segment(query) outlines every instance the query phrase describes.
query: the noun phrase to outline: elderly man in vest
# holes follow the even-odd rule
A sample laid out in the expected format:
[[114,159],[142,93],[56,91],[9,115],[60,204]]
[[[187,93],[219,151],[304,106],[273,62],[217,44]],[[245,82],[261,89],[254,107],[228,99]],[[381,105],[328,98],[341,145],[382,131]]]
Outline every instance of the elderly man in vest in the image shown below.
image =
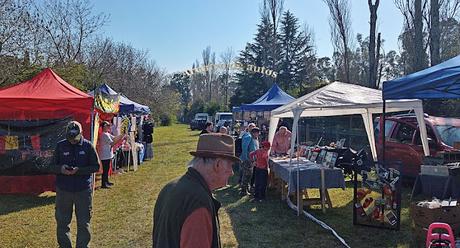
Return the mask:
[[291,136],[291,132],[284,126],[281,126],[274,136],[271,152],[272,155],[284,155],[288,154],[288,151],[290,147]]
[[173,248],[220,247],[219,226],[218,211],[221,205],[212,195],[211,191],[226,186],[229,178],[233,173],[232,166],[234,162],[240,160],[235,156],[234,145],[234,141],[231,136],[223,134],[204,134],[199,137],[196,151],[190,153],[195,157],[189,163],[187,172],[181,177],[167,184],[160,192],[154,210],[153,247],[164,248]]

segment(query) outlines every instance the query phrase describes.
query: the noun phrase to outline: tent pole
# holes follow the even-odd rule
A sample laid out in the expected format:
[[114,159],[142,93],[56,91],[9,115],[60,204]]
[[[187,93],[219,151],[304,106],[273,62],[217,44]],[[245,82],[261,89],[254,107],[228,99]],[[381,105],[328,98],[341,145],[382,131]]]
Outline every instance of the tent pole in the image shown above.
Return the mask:
[[381,135],[380,135],[382,143],[382,163],[385,168],[385,148],[386,144],[385,129],[386,124],[385,126],[386,105],[386,101],[387,100],[383,99],[383,104],[382,119],[380,123],[381,125]]
[[[94,93],[93,99],[93,103],[91,111],[90,122],[90,139],[93,146],[95,145],[94,134],[94,133],[99,130],[95,130],[95,103],[96,93],[96,89],[94,89],[95,95]],[[94,198],[94,195],[96,187],[96,173],[93,173],[92,176],[92,198]],[[96,148],[95,146],[94,148]]]

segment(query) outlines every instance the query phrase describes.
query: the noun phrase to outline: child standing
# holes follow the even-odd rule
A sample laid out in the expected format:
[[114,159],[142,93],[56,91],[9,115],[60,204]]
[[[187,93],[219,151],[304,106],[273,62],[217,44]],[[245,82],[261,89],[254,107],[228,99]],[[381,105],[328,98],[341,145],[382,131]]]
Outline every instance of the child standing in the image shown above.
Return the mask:
[[261,143],[262,148],[256,150],[250,153],[249,156],[252,161],[255,161],[255,166],[254,170],[255,176],[255,201],[261,201],[265,199],[265,195],[266,191],[268,176],[268,152],[270,148],[270,142],[265,141]]

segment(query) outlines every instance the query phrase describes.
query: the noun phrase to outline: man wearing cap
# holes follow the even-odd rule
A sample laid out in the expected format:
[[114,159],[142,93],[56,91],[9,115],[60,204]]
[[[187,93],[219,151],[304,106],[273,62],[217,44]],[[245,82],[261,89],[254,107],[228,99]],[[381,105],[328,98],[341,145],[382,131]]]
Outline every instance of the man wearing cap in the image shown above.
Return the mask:
[[240,157],[242,162],[240,168],[241,183],[240,186],[240,195],[243,196],[247,195],[249,189],[249,185],[252,178],[253,173],[253,169],[251,161],[249,157],[249,153],[258,149],[255,141],[254,136],[259,134],[259,130],[253,122],[248,125],[247,132],[243,133],[241,145],[242,151]]
[[57,174],[56,179],[56,197],[55,216],[57,224],[57,239],[60,247],[72,247],[71,243],[70,226],[74,205],[77,221],[77,232],[76,247],[88,247],[90,240],[90,224],[92,205],[92,174],[99,170],[98,158],[95,150],[92,144],[87,140],[82,137],[82,129],[81,124],[75,121],[71,121],[66,128],[66,139],[61,141],[57,144],[54,156],[54,166],[53,170]]
[[220,247],[220,241],[218,211],[221,205],[212,195],[211,191],[226,186],[230,176],[233,175],[232,166],[234,162],[240,160],[235,156],[234,141],[231,136],[223,134],[204,134],[199,137],[196,151],[190,152],[194,157],[189,163],[187,172],[181,177],[169,183],[160,191],[154,208],[153,239],[153,247],[170,248]]

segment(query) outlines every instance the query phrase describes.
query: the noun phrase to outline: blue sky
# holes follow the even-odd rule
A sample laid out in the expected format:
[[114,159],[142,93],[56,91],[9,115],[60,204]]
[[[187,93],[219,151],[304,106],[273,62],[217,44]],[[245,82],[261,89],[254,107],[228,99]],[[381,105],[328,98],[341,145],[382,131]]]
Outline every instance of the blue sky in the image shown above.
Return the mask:
[[[263,0],[129,0],[99,0],[92,1],[96,12],[103,12],[110,15],[110,21],[103,29],[105,35],[117,41],[122,41],[130,44],[139,49],[148,50],[151,58],[156,61],[157,65],[169,72],[182,71],[188,69],[195,60],[201,58],[201,51],[209,45],[217,55],[231,47],[236,52],[244,48],[245,44],[252,41],[260,19],[259,9]],[[328,19],[329,15],[327,7],[321,0],[285,0],[285,10],[289,9],[299,20],[302,25],[306,24],[314,33],[317,52],[318,56],[331,56],[333,50],[330,39]],[[382,37],[385,41],[384,47],[386,51],[398,48],[397,38],[402,28],[402,17],[391,0],[381,0],[379,11],[378,30],[382,33]],[[361,33],[367,37],[369,30],[369,15],[367,0],[351,0],[351,11],[353,30],[354,34]]]

